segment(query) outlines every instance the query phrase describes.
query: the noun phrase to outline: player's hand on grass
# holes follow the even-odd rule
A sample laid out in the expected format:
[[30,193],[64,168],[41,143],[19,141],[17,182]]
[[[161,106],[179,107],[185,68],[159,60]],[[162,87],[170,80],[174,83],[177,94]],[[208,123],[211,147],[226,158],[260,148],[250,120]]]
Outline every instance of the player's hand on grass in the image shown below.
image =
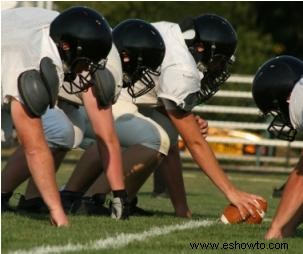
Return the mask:
[[254,209],[252,209],[252,206],[256,207],[257,211],[261,209],[259,202],[256,200],[261,200],[265,202],[267,201],[262,197],[254,194],[247,193],[239,190],[235,190],[227,196],[230,202],[236,206],[239,210],[242,218],[245,219],[251,214],[254,218],[256,215]]
[[290,222],[285,225],[283,224],[283,220],[277,219],[277,217],[276,217],[274,218],[273,218],[272,222],[269,228],[264,237],[266,241],[267,240],[276,239],[281,239],[287,237],[291,237],[295,235],[296,231],[296,223],[294,223]]
[[67,217],[62,208],[58,208],[56,209],[50,210],[50,221],[53,226],[60,227],[65,227],[69,226],[69,222]]
[[264,235],[265,240],[278,239],[282,239],[283,237],[282,230],[277,228],[277,229],[272,227],[271,226],[267,232],[266,231],[265,237]]

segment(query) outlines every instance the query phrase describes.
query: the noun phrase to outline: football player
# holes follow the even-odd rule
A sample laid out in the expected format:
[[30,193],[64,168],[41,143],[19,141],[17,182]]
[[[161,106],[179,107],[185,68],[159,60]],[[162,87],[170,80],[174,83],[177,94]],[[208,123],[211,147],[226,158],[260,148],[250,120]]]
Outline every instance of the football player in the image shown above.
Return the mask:
[[[142,117],[135,106],[124,99],[120,96],[116,103],[113,106],[116,129],[122,149],[122,158],[124,170],[126,177],[126,184],[130,199],[130,214],[134,216],[134,208],[137,213],[139,209],[136,205],[136,200],[133,196],[145,181],[150,174],[159,164],[168,151],[169,147],[169,137],[159,124],[155,124],[147,117]],[[155,84],[151,75],[159,75],[159,67],[164,58],[165,50],[165,44],[159,32],[151,25],[143,20],[135,19],[129,19],[116,26],[113,30],[116,45],[120,54],[119,58],[122,64],[123,74],[123,86],[125,90],[135,98],[139,97],[154,88]],[[101,162],[95,143],[95,137],[92,132],[90,126],[87,126],[84,141],[81,146],[86,150],[76,167],[71,177],[66,184],[63,192],[69,193],[86,192],[91,185],[90,189],[84,196],[81,201],[81,205],[75,213],[82,212],[88,214],[107,214],[107,208],[104,206],[106,194],[111,190],[104,175],[92,185],[101,173],[99,166]],[[124,108],[132,111],[131,114],[123,114],[119,110]],[[139,90],[135,85],[139,80],[142,85]],[[136,135],[145,131],[145,135],[138,138]]]
[[[35,8],[19,8],[3,12],[3,20],[2,67],[3,101],[11,104],[11,115],[22,146],[10,157],[6,166],[2,172],[2,194],[1,199],[3,211],[9,209],[9,199],[16,187],[29,177],[29,173],[26,169],[28,165],[35,183],[50,211],[52,222],[57,225],[67,225],[67,220],[62,208],[55,181],[54,168],[58,167],[68,148],[75,146],[81,141],[81,127],[85,124],[77,116],[77,103],[84,104],[96,135],[105,171],[118,202],[121,206],[122,200],[126,195],[123,178],[119,143],[115,133],[111,109],[111,104],[115,94],[107,91],[108,84],[103,81],[104,77],[115,83],[105,69],[105,60],[111,49],[112,43],[111,29],[104,17],[94,10],[84,7],[73,7],[61,13]],[[59,88],[61,98],[68,98],[59,102],[60,109],[56,105]],[[119,209],[117,217],[121,217],[122,209]],[[76,97],[70,100],[66,94]],[[47,136],[48,146],[42,132]]]
[[[268,128],[268,130],[274,137],[289,141],[293,141],[298,131],[303,131],[303,62],[299,59],[295,57],[286,55],[282,55],[271,59],[266,62],[258,69],[253,82],[252,93],[256,104],[264,115],[272,115],[273,119]],[[303,154],[302,154],[297,165],[291,173],[287,181],[278,207],[269,229],[266,233],[265,239],[277,239],[294,235],[299,224],[303,222]]]

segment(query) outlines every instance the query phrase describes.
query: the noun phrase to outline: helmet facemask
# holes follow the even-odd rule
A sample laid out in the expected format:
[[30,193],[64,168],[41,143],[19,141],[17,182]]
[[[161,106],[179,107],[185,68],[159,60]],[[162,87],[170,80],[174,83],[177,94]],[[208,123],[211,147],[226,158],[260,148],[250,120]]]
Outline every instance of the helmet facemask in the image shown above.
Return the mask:
[[195,53],[193,53],[193,49],[190,50],[194,57],[197,64],[198,70],[203,73],[204,76],[202,80],[201,79],[200,94],[201,100],[205,102],[215,94],[219,90],[221,85],[231,76],[229,72],[228,67],[234,63],[234,57],[233,55],[229,58],[222,54],[216,52],[216,45],[213,43],[210,48],[210,54],[208,54],[203,50],[199,51],[194,49]]
[[[97,70],[103,70],[106,64],[106,60],[104,59],[99,62],[100,63],[95,63],[86,57],[73,57],[71,52],[68,48],[67,50],[63,48],[64,52],[63,62],[64,68],[64,83],[63,88],[66,92],[70,94],[74,94],[79,93],[85,91],[93,85],[92,78]],[[82,46],[78,46],[76,55],[81,55]]]
[[294,140],[297,133],[297,132],[293,127],[288,118],[287,119],[281,111],[272,111],[268,113],[274,117],[269,126],[267,130],[271,134],[276,138],[282,139],[283,140],[290,141],[290,142]]
[[[126,53],[123,54],[124,67],[125,73],[124,71],[123,78],[123,87],[127,87],[128,92],[132,98],[136,98],[141,96],[147,93],[152,89],[155,87],[155,83],[151,75],[157,76],[161,75],[159,70],[153,70],[150,68],[145,66],[142,62],[142,58],[138,57],[137,63],[135,69],[131,68],[133,67],[131,63],[130,64],[130,59]],[[137,86],[135,90],[135,84],[139,81],[144,85],[139,88]]]

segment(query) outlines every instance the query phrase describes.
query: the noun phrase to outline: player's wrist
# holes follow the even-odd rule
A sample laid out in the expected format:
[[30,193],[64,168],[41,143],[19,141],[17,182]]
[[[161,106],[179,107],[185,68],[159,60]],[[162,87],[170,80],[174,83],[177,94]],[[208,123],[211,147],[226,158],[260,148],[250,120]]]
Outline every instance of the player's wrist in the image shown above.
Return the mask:
[[229,184],[222,188],[222,190],[228,200],[232,202],[237,196],[237,192],[238,192],[236,188],[233,185]]
[[52,204],[48,206],[49,211],[51,214],[54,213],[64,213],[64,210],[61,204],[62,203],[54,203],[56,204]]

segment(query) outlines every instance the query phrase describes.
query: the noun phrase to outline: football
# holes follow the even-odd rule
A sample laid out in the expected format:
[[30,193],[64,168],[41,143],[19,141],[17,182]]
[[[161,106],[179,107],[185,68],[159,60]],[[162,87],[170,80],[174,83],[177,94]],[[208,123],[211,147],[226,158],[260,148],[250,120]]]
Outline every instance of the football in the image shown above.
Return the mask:
[[248,217],[246,220],[246,223],[251,224],[260,224],[262,221],[267,211],[267,202],[261,201],[263,200],[258,200],[258,204],[259,203],[261,208],[260,210],[256,209],[256,216],[254,217],[250,215]]
[[241,216],[239,211],[237,207],[232,204],[229,204],[229,205],[225,207],[223,212],[221,216],[221,221],[225,224],[235,224],[243,222],[243,218]]
[[242,218],[238,209],[235,205],[231,204],[230,204],[224,208],[223,212],[220,219],[225,224],[236,224],[241,223],[256,224],[260,224],[262,221],[264,217],[267,210],[267,202],[261,201],[263,200],[258,200],[259,203],[261,208],[260,210],[256,209],[253,205],[252,207],[255,211],[256,216],[254,217],[247,212],[246,220]]

